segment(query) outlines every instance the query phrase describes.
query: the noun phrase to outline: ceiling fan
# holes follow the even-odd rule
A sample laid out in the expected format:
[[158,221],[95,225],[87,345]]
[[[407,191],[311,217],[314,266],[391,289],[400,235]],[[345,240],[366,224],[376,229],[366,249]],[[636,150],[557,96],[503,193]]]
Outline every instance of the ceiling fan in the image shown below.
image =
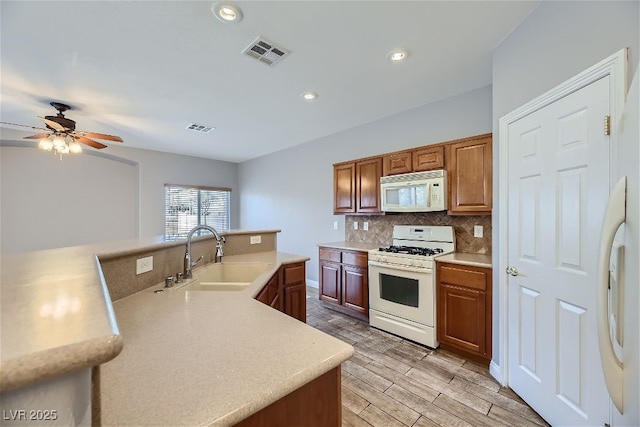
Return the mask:
[[102,149],[108,146],[93,139],[97,139],[118,142],[124,142],[121,138],[117,136],[93,132],[79,131],[76,130],[76,122],[64,116],[64,113],[72,108],[68,105],[55,101],[49,103],[59,112],[54,116],[50,116],[40,117],[45,124],[46,128],[37,127],[5,122],[0,123],[16,126],[25,127],[37,130],[48,131],[46,132],[24,137],[23,139],[34,139],[39,140],[39,148],[49,151],[54,150],[57,154],[78,153],[82,151],[80,143],[90,146],[97,149]]

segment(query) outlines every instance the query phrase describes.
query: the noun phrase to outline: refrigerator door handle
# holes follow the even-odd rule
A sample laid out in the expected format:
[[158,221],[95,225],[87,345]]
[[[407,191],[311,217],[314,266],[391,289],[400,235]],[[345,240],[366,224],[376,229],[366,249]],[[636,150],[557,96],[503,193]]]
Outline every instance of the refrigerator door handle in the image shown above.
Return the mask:
[[609,262],[611,254],[613,241],[617,230],[621,224],[625,222],[626,214],[626,176],[621,178],[614,187],[607,204],[604,216],[600,243],[598,264],[596,302],[597,329],[600,353],[606,385],[612,401],[620,413],[623,414],[623,365],[618,359],[614,350],[610,335],[608,308]]

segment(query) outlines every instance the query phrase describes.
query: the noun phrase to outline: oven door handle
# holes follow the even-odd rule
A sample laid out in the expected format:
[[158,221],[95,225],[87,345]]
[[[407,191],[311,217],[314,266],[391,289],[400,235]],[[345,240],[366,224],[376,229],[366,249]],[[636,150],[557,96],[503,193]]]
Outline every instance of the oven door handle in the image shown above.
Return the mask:
[[379,267],[389,269],[389,270],[404,271],[420,273],[425,273],[430,274],[434,271],[432,268],[424,267],[415,267],[411,266],[399,265],[395,264],[391,265],[370,260],[368,263],[369,266]]

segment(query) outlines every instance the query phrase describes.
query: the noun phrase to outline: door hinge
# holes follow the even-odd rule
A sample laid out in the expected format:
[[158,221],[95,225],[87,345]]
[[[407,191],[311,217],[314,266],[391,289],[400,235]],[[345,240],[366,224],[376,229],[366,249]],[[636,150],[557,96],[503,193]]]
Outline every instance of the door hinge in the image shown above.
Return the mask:
[[606,116],[604,116],[604,135],[610,135],[610,116],[608,115]]

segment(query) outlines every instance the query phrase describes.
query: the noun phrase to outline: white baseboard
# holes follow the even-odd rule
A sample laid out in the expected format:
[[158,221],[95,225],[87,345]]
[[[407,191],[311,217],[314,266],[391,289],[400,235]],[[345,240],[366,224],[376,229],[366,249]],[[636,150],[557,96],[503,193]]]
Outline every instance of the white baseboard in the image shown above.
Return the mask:
[[306,280],[307,287],[308,286],[318,289],[319,287],[319,282],[315,280],[307,279]]
[[506,385],[503,378],[503,374],[500,365],[496,364],[494,360],[493,359],[490,363],[489,368],[489,372],[494,379],[499,382],[502,386],[506,386]]

